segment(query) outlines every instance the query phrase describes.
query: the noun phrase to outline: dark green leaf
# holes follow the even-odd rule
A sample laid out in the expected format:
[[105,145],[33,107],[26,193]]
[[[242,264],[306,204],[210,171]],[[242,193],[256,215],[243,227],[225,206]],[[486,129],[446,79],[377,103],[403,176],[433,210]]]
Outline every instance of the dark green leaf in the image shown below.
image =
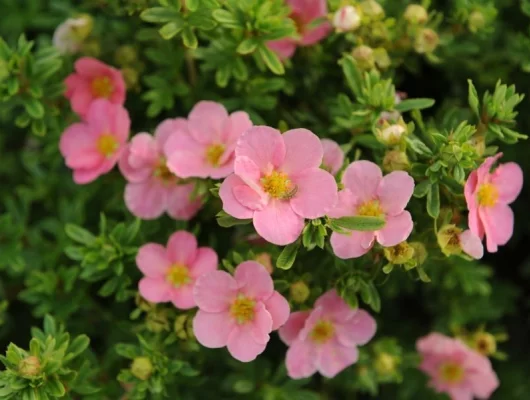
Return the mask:
[[427,195],[427,194],[430,189],[431,184],[429,180],[425,180],[414,186],[414,191],[413,193],[414,197],[421,198]]
[[435,183],[430,186],[430,189],[427,194],[427,211],[430,216],[435,219],[439,216],[440,208],[440,203],[439,184]]
[[76,225],[70,224],[66,224],[65,229],[66,235],[71,239],[81,244],[88,246],[92,245],[95,242],[96,238],[93,234],[83,228]]
[[24,104],[26,111],[31,117],[35,119],[39,119],[43,117],[44,115],[44,108],[41,102],[38,100],[34,98],[30,98],[26,100],[25,99]]
[[144,21],[158,23],[163,23],[172,21],[181,18],[180,13],[173,9],[168,7],[153,7],[155,8],[150,8],[143,11],[140,16]]
[[86,335],[82,334],[82,335],[77,336],[70,344],[67,351],[67,356],[69,360],[70,360],[76,357],[80,354],[87,349],[90,343],[90,338]]
[[296,259],[297,254],[300,244],[299,240],[295,242],[288,245],[283,249],[278,258],[276,264],[278,268],[286,270],[290,269],[293,265]]
[[343,217],[335,219],[332,219],[333,224],[345,229],[359,231],[375,231],[381,229],[385,226],[385,222],[384,218],[369,216],[351,216],[349,217]]

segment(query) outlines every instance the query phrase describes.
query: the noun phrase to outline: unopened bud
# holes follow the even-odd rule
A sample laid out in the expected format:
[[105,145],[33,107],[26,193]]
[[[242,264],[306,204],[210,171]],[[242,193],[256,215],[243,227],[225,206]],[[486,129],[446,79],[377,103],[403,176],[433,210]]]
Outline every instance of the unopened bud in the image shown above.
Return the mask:
[[355,48],[352,53],[353,58],[355,59],[360,69],[367,70],[374,68],[375,64],[374,52],[373,49],[366,45],[362,45]]
[[497,349],[496,339],[493,335],[487,332],[478,332],[473,335],[472,340],[472,347],[478,352],[485,356],[489,356],[495,353]]
[[139,79],[139,75],[138,71],[133,68],[129,67],[125,67],[121,69],[121,70],[127,89],[131,89],[137,86]]
[[135,297],[135,303],[138,308],[146,312],[150,310],[154,307],[154,304],[149,302],[142,297],[139,292],[138,292]]
[[147,329],[152,332],[157,333],[169,330],[169,323],[167,315],[167,311],[164,309],[153,309],[147,314],[146,323]]
[[151,375],[153,371],[153,367],[152,363],[149,358],[141,356],[143,357],[136,357],[133,361],[130,368],[132,374],[137,378],[141,380],[147,380]]
[[440,228],[437,234],[437,240],[441,250],[447,256],[453,255],[460,254],[462,250],[460,240],[460,234],[462,233],[462,229],[459,228],[452,224],[448,224]]
[[414,256],[415,249],[409,245],[406,241],[405,241],[393,246],[384,248],[384,254],[386,258],[390,263],[395,264],[404,264],[411,260]]
[[406,153],[402,151],[398,150],[391,150],[386,152],[383,161],[383,170],[386,172],[401,171],[405,171],[409,170],[410,166],[410,162]]
[[377,357],[375,361],[375,368],[378,374],[383,376],[392,374],[395,370],[396,366],[396,358],[388,353],[382,352]]
[[293,283],[290,287],[290,291],[291,299],[296,303],[302,303],[306,301],[310,294],[310,291],[307,285],[302,281],[300,281]]
[[54,46],[63,54],[73,54],[79,51],[82,43],[90,34],[93,28],[93,20],[91,16],[87,14],[82,14],[75,18],[69,18],[57,27],[54,33],[52,41]]
[[263,265],[269,274],[272,274],[274,269],[273,266],[271,256],[269,253],[260,253],[255,256],[255,260],[262,265]]
[[420,54],[431,53],[438,47],[439,43],[439,37],[437,33],[431,29],[427,28],[423,28],[419,33],[415,40],[414,47],[415,51]]
[[183,314],[176,317],[174,324],[174,330],[178,338],[184,340],[190,339],[194,337],[192,323],[193,319],[187,314]]
[[375,62],[378,68],[383,70],[386,69],[391,66],[391,60],[386,49],[381,47],[374,49],[374,56]]
[[28,377],[33,377],[37,375],[41,372],[41,365],[39,359],[35,356],[28,356],[19,362],[18,366],[18,370],[21,375]]
[[375,0],[365,0],[360,3],[361,11],[362,11],[362,15],[367,17],[373,20],[380,19],[384,18],[385,14],[384,10],[380,4]]
[[417,267],[423,264],[427,258],[428,257],[428,253],[424,244],[420,242],[412,242],[408,244],[414,249],[414,256],[413,258],[416,263]]
[[137,50],[133,46],[129,45],[124,45],[119,47],[116,51],[114,57],[116,64],[121,66],[125,66],[129,65],[133,63],[137,60],[138,56]]
[[486,148],[485,135],[474,135],[469,141],[469,143],[475,150],[478,156],[482,157],[484,155]]
[[333,25],[335,29],[339,32],[353,31],[359,27],[361,23],[361,17],[358,12],[356,8],[352,6],[345,6],[337,10],[333,18]]
[[405,11],[404,16],[406,21],[412,24],[423,24],[427,22],[428,18],[428,14],[425,8],[418,4],[409,4]]
[[471,32],[475,33],[479,31],[484,28],[486,24],[486,20],[484,14],[480,11],[478,10],[474,10],[469,16],[468,23],[468,27]]
[[400,143],[403,137],[407,132],[407,126],[402,118],[401,118],[395,123],[390,124],[388,121],[384,120],[382,124],[381,124],[375,128],[375,135],[378,141],[388,146],[392,146],[396,145]]
[[86,40],[82,46],[82,53],[83,53],[88,56],[96,57],[96,58],[100,56],[101,52],[101,47],[100,42],[94,39],[92,40]]

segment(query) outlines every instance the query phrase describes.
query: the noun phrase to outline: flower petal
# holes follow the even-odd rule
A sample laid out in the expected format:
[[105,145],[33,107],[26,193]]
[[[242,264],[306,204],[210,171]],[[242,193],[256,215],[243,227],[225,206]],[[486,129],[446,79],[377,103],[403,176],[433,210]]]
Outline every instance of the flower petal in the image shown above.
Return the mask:
[[461,246],[463,251],[475,259],[481,259],[483,256],[484,250],[481,239],[470,230],[466,230],[459,235],[459,237]]
[[146,276],[152,278],[157,278],[164,277],[167,270],[170,267],[171,263],[167,256],[166,250],[162,245],[154,243],[148,243],[140,247],[136,257],[136,263],[141,272]]
[[323,148],[323,157],[322,164],[324,168],[334,175],[339,171],[343,164],[345,155],[338,143],[330,139],[321,139],[321,143]]
[[331,31],[331,24],[325,20],[313,29],[309,29],[305,31],[302,37],[301,44],[304,46],[310,46],[317,43],[327,36],[328,36]]
[[271,41],[267,41],[266,46],[277,54],[279,58],[283,60],[291,58],[294,54],[296,50],[296,42],[291,39],[288,38],[284,39],[277,40]]
[[349,366],[355,363],[358,359],[358,351],[356,347],[348,347],[342,346],[334,340],[332,340],[320,347],[318,350],[316,363],[318,371],[324,376],[328,378],[332,378]]
[[215,270],[202,275],[197,279],[193,291],[195,302],[201,310],[214,313],[226,311],[237,294],[237,283],[231,275],[224,271]]
[[339,323],[343,323],[345,321],[350,319],[354,316],[356,311],[349,306],[345,301],[345,300],[340,297],[335,289],[331,289],[326,292],[320,296],[314,304],[314,308],[318,308],[322,309],[322,313],[328,318]]
[[272,318],[272,330],[276,330],[285,324],[289,317],[290,311],[289,303],[287,301],[278,291],[274,291],[272,295],[264,303],[267,310]]
[[295,213],[291,207],[288,201],[272,200],[263,210],[254,212],[253,220],[253,224],[258,234],[271,243],[278,245],[286,245],[294,242],[300,235],[304,226],[304,219]]
[[255,261],[246,261],[240,264],[239,264],[234,273],[234,277],[241,292],[247,296],[256,300],[266,300],[274,293],[274,287],[272,279],[270,275],[263,265]]
[[254,318],[251,323],[250,333],[252,337],[257,343],[266,345],[270,339],[269,333],[272,331],[272,318],[270,314],[266,309],[262,302],[258,302],[255,307],[254,311],[255,313]]
[[284,141],[282,136],[278,130],[265,126],[254,126],[244,132],[239,139],[235,151],[236,159],[241,156],[245,156],[251,159],[258,167],[262,173],[270,173],[271,169],[280,166],[284,160],[286,151]]
[[124,201],[129,211],[134,215],[145,220],[150,220],[158,218],[165,212],[167,205],[167,191],[162,185],[153,178],[144,182],[134,183],[130,183],[126,185],[124,195]]
[[374,233],[372,232],[366,232],[352,231],[348,234],[340,234],[336,232],[332,233],[330,241],[334,254],[341,259],[347,259],[360,257],[369,252],[372,246],[366,247],[364,244],[369,240],[373,243]]
[[249,209],[254,211],[257,210],[262,210],[266,204],[266,199],[261,196],[254,190],[245,184],[237,186],[233,187],[233,194],[235,198],[240,204]]
[[172,288],[165,279],[159,278],[143,277],[139,282],[139,292],[142,297],[146,300],[150,302],[156,303],[167,302],[170,300],[171,292]]
[[288,376],[293,379],[298,379],[310,377],[312,375],[317,371],[316,362],[316,353],[314,344],[307,340],[303,340],[297,339],[292,342],[286,354],[286,364]]
[[327,212],[327,215],[332,218],[338,218],[346,216],[351,216],[355,214],[358,203],[358,199],[352,193],[349,189],[344,189],[338,192],[338,196],[337,201],[335,205],[331,210]]
[[316,168],[312,169],[307,169],[302,172],[292,176],[292,182],[296,185],[297,190],[294,196],[290,201],[292,209],[299,215],[305,218],[312,219],[320,218],[333,208],[338,199],[337,186],[335,179],[331,174],[321,169]]
[[197,240],[194,235],[186,231],[177,231],[170,236],[167,245],[167,254],[170,261],[174,263],[182,264],[189,267],[194,261],[197,254]]
[[298,338],[299,334],[304,327],[305,323],[311,312],[312,311],[298,311],[290,314],[288,320],[284,325],[280,327],[279,332],[280,339],[287,345],[290,345]]
[[253,217],[254,212],[250,209],[241,204],[236,198],[234,194],[234,188],[240,186],[244,184],[243,180],[236,175],[232,174],[225,179],[221,185],[219,191],[219,195],[222,201],[223,205],[223,210],[228,214],[238,219],[249,219]]
[[177,220],[191,220],[202,207],[202,202],[200,198],[192,199],[192,194],[194,190],[194,183],[180,185],[178,184],[168,190],[167,197],[167,213],[173,218]]
[[495,185],[499,192],[499,201],[508,204],[512,203],[517,198],[521,191],[523,186],[523,172],[520,166],[515,163],[511,162],[509,163],[501,164],[494,172],[492,176],[492,183]]
[[342,346],[351,347],[358,345],[363,345],[369,342],[374,336],[377,328],[375,319],[367,312],[361,309],[357,309],[352,317],[343,323],[336,323],[336,329],[337,339]]
[[253,124],[248,114],[242,111],[238,111],[231,114],[224,124],[221,139],[225,143],[229,143],[236,142],[243,132],[253,126]]
[[224,124],[228,118],[228,114],[223,105],[212,101],[201,101],[194,106],[188,117],[188,129],[190,134],[198,143],[209,144],[216,142],[220,142]]
[[281,166],[281,170],[289,175],[299,173],[307,169],[314,168],[319,168],[322,162],[323,154],[323,148],[319,138],[313,133],[306,129],[293,129],[286,132],[282,135],[285,145],[286,152],[284,161]]
[[488,252],[497,252],[497,245],[505,245],[513,235],[514,223],[514,215],[512,210],[508,205],[499,203],[495,206],[490,208],[482,207],[479,208],[479,216],[484,225],[486,237],[487,248]]
[[229,336],[235,325],[234,324],[228,312],[209,313],[202,310],[199,310],[193,320],[193,331],[196,338],[200,344],[208,348],[220,348],[227,345]]
[[187,130],[187,120],[183,118],[177,118],[173,119],[167,119],[161,122],[156,128],[154,135],[158,148],[158,152],[162,153],[166,143],[171,136],[180,130]]
[[184,310],[189,309],[196,307],[193,295],[193,285],[189,284],[173,290],[170,297],[170,300],[176,308]]
[[377,241],[382,245],[386,247],[394,246],[401,242],[405,241],[410,235],[413,228],[413,224],[411,215],[408,211],[404,211],[396,216],[387,216],[385,226],[380,230],[376,232]]
[[359,202],[364,202],[372,200],[376,198],[378,188],[382,178],[382,173],[380,168],[373,162],[361,160],[363,161],[356,161],[350,164],[345,171],[342,180],[344,186],[352,192],[359,200]]
[[190,274],[193,278],[197,278],[204,274],[217,269],[218,263],[218,256],[216,252],[211,248],[207,247],[201,247],[197,249],[196,256],[193,262],[189,268]]
[[248,362],[253,360],[266,349],[266,344],[256,342],[253,337],[249,328],[244,326],[236,326],[229,335],[227,346],[229,352],[234,358],[242,362]]
[[403,171],[395,171],[383,177],[378,188],[377,193],[379,199],[382,207],[386,214],[393,216],[399,214],[404,210],[410,199],[414,190],[414,179],[407,173]]

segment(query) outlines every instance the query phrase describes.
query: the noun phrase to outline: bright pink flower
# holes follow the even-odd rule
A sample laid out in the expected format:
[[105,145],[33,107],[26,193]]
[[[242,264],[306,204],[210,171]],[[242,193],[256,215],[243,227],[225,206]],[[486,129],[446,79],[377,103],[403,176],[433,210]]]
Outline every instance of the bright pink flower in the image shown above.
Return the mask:
[[321,217],[334,206],[337,196],[337,185],[332,175],[319,168],[322,162],[323,154],[322,144],[317,136],[305,129],[296,129],[288,131],[283,134],[272,128],[259,125],[248,130],[243,134],[238,142],[235,153],[234,174],[229,176],[222,184],[219,193],[222,200],[224,211],[238,219],[252,219],[256,230],[265,240],[278,245],[284,245],[294,242],[299,236],[304,226],[304,218],[313,219]]
[[368,161],[355,161],[345,170],[342,180],[345,189],[339,192],[339,198],[336,207],[327,214],[334,219],[346,216],[376,216],[383,217],[387,223],[380,231],[352,231],[347,234],[340,234],[334,231],[331,237],[331,244],[335,254],[340,258],[345,259],[359,257],[367,253],[372,247],[375,241],[386,247],[394,246],[407,239],[414,227],[410,213],[404,210],[412,195],[414,188],[414,180],[408,173],[401,171],[395,171],[383,177],[381,170],[376,164]]
[[267,46],[277,54],[280,58],[285,59],[291,58],[294,54],[297,46],[310,46],[315,44],[327,36],[330,32],[332,28],[330,23],[326,21],[311,29],[309,25],[317,19],[327,17],[327,4],[326,0],[286,0],[286,3],[290,6],[291,10],[290,18],[295,22],[300,39],[295,39],[289,38],[271,41],[267,42]]
[[514,218],[513,212],[509,206],[517,197],[522,189],[523,181],[523,173],[521,168],[514,162],[501,164],[491,173],[491,169],[494,164],[503,154],[500,153],[493,157],[488,157],[481,166],[470,174],[464,188],[465,196],[469,212],[468,221],[470,230],[482,239],[486,236],[486,244],[488,252],[496,252],[499,245],[505,245],[513,234]]
[[252,123],[247,113],[241,111],[228,114],[226,110],[221,104],[210,101],[200,101],[191,111],[188,118],[187,127],[182,126],[166,143],[165,150],[168,160],[167,164],[170,170],[178,176],[183,178],[196,177],[205,178],[210,177],[214,179],[224,178],[233,172],[234,152],[237,140],[244,131],[251,127]]
[[67,166],[73,170],[73,179],[78,184],[88,183],[111,170],[117,162],[124,148],[129,135],[130,119],[127,110],[121,106],[102,99],[92,102],[84,122],[76,123],[67,128],[61,137],[59,145],[60,151],[64,158]]
[[65,81],[66,89],[65,96],[70,100],[72,109],[83,118],[85,118],[92,102],[97,99],[106,99],[111,103],[120,105],[124,105],[126,89],[124,80],[120,71],[112,67],[107,65],[96,59],[88,57],[82,57],[75,62],[75,68],[76,72],[69,75]]
[[197,241],[194,235],[185,231],[177,231],[169,238],[166,249],[161,245],[153,243],[144,244],[139,250],[136,259],[136,264],[145,276],[139,283],[139,291],[142,297],[148,301],[155,303],[172,302],[178,309],[189,309],[196,306],[193,295],[193,287],[200,276],[216,270],[218,262],[218,256],[212,248],[206,247],[198,247]]
[[296,379],[309,377],[317,371],[328,378],[332,378],[344,369],[357,361],[358,357],[357,346],[366,344],[375,335],[376,327],[376,322],[366,311],[359,309],[352,309],[346,303],[333,289],[322,295],[316,302],[313,310],[292,313],[288,321],[279,331],[281,339],[289,346],[286,358],[286,363],[288,374],[291,378]]
[[431,377],[430,386],[439,393],[447,393],[454,400],[471,400],[475,397],[482,399],[488,399],[499,384],[497,377],[488,358],[469,348],[460,341],[437,333],[432,333],[418,340],[416,346],[422,357],[422,361],[419,369]]
[[345,156],[343,151],[340,147],[335,141],[328,139],[321,139],[322,146],[324,151],[323,156],[322,167],[328,171],[335,176],[342,166],[344,161]]
[[245,261],[237,267],[233,277],[225,271],[215,271],[205,274],[198,279],[194,288],[194,298],[199,310],[194,318],[193,325],[194,334],[199,342],[207,348],[220,348],[226,346],[231,355],[238,360],[244,362],[252,361],[264,351],[269,340],[270,332],[277,329],[285,323],[289,316],[289,306],[285,298],[274,290],[273,281],[266,269],[260,264],[254,261]]
[[482,259],[484,251],[481,239],[469,229],[460,233],[459,236],[460,245],[463,251],[467,254],[475,259]]
[[147,133],[142,133],[135,135],[123,153],[119,163],[120,170],[129,183],[126,185],[124,197],[127,208],[137,217],[145,219],[156,219],[165,212],[175,219],[188,220],[192,218],[201,207],[201,200],[191,198],[194,187],[194,183],[181,184],[179,178],[170,172],[166,164],[166,160],[163,150],[165,144],[171,135],[181,127],[186,125],[186,121],[182,119],[169,119],[159,124],[153,136]]

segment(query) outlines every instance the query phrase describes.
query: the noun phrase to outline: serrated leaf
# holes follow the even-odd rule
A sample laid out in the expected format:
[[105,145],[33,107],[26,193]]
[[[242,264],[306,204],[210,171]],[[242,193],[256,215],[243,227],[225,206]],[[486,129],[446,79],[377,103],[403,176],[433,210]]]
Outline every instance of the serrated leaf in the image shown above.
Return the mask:
[[284,75],[285,71],[284,67],[278,56],[271,50],[263,44],[258,47],[258,52],[261,58],[268,68],[275,74],[280,75]]
[[413,110],[419,110],[428,108],[432,107],[435,103],[435,99],[423,98],[417,98],[415,99],[409,99],[403,100],[399,103],[394,106],[395,110],[401,112],[405,112]]
[[430,216],[435,219],[439,216],[440,208],[440,203],[439,184],[435,183],[430,186],[430,189],[427,194],[427,211]]
[[382,229],[386,223],[384,218],[369,216],[351,216],[347,217],[343,217],[335,219],[332,219],[333,224],[345,229],[357,231],[374,231]]
[[284,247],[277,260],[276,265],[279,269],[287,270],[291,268],[295,262],[300,243],[301,242],[297,241]]

